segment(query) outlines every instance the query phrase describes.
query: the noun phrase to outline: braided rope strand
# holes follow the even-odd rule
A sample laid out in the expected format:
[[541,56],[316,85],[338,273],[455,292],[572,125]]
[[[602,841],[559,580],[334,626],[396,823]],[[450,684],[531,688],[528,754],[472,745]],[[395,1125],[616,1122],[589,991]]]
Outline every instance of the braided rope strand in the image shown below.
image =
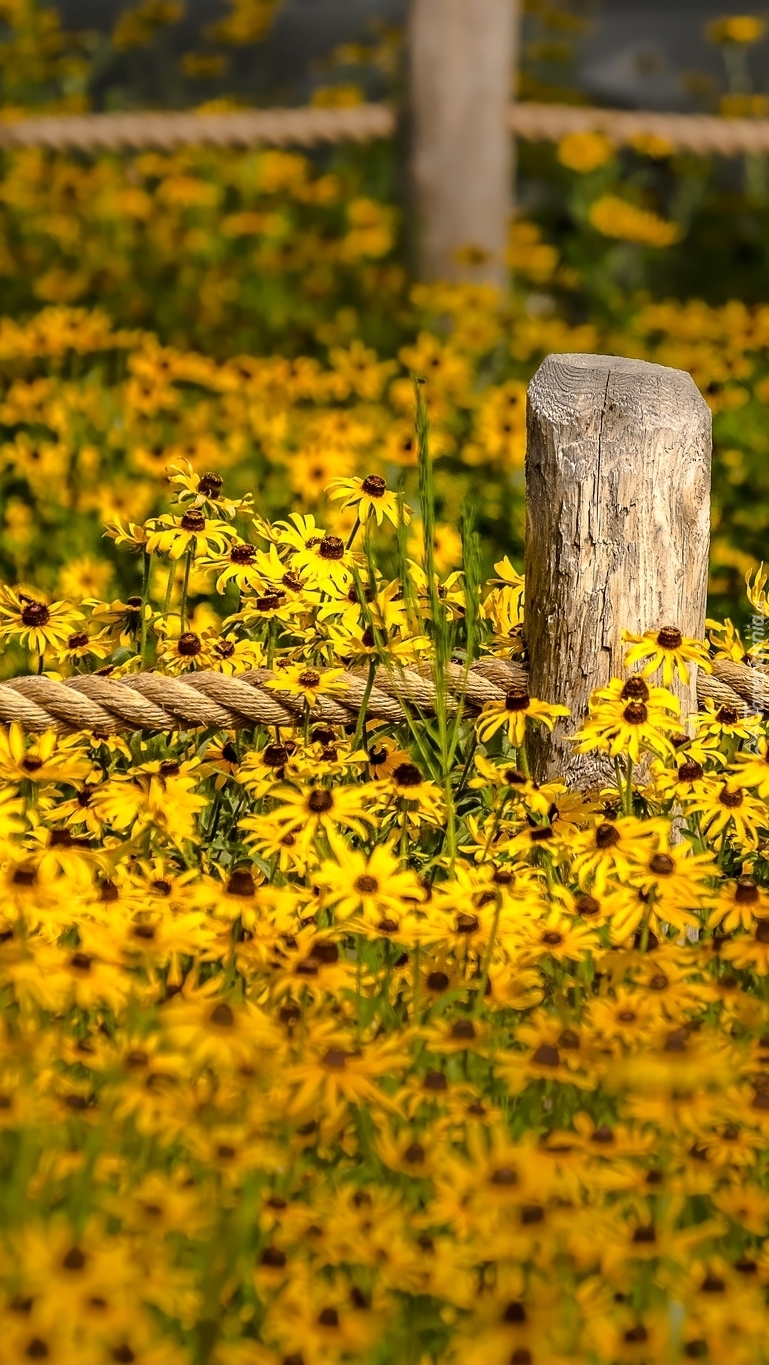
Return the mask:
[[[231,676],[207,670],[176,678],[149,671],[117,680],[101,675],[82,675],[59,681],[42,676],[23,676],[0,682],[0,724],[18,723],[24,731],[39,733],[50,728],[61,734],[87,732],[102,737],[125,731],[173,731],[192,729],[236,729],[258,725],[288,727],[300,723],[304,714],[304,700],[266,685],[280,675],[262,668]],[[478,661],[469,671],[458,664],[448,666],[447,682],[452,710],[462,703],[469,714],[477,714],[488,700],[502,700],[508,692],[527,689],[527,669],[515,661],[490,658]],[[378,668],[365,711],[369,718],[395,723],[404,721],[409,707],[433,714],[436,700],[435,682],[429,667],[392,672]],[[769,712],[769,673],[727,660],[716,660],[712,675],[698,671],[697,693],[700,704],[709,697],[719,706],[730,705],[742,716],[750,710]],[[343,690],[333,697],[320,697],[311,712],[312,720],[354,727],[366,692],[366,673],[349,670],[342,678]]]
[[[70,150],[88,153],[152,147],[170,152],[182,146],[240,147],[310,145],[348,140],[362,142],[394,136],[397,120],[396,109],[385,103],[362,104],[348,108],[327,109],[314,107],[198,113],[171,111],[29,117],[0,125],[0,150],[41,147],[57,151]],[[558,141],[570,132],[601,131],[616,145],[625,145],[641,135],[664,139],[674,149],[698,155],[716,154],[727,157],[769,153],[769,120],[619,110],[533,103],[515,103],[509,110],[509,128],[515,136],[530,141]]]

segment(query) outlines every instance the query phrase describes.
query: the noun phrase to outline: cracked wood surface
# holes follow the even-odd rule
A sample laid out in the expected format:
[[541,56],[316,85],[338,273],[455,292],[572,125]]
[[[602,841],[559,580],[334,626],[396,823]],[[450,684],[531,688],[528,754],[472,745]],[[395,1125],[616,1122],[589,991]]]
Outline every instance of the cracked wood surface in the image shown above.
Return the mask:
[[[689,374],[652,363],[611,356],[567,354],[547,357],[529,385],[528,409],[525,633],[530,662],[531,695],[570,706],[576,724],[585,716],[590,692],[623,674],[622,627],[636,633],[675,624],[685,636],[704,636],[709,543],[711,414]],[[539,727],[531,745],[538,777],[561,775],[579,786],[592,785],[605,773],[606,763],[592,755],[578,756],[564,739],[566,726],[560,722],[552,737]],[[697,708],[694,669],[690,686],[675,685],[684,715]]]

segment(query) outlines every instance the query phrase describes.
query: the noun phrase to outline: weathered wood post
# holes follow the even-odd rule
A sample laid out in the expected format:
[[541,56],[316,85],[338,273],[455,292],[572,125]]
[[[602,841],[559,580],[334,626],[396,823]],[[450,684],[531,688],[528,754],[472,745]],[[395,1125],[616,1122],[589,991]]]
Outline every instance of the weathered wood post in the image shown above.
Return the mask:
[[514,78],[518,0],[410,0],[407,34],[408,84],[408,118],[410,138],[410,190],[415,264],[419,277],[426,280],[457,279],[504,285],[506,274],[505,256],[512,205],[512,142],[508,113]]
[[[639,633],[672,625],[688,636],[703,637],[708,577],[711,413],[688,373],[651,363],[611,356],[568,354],[547,357],[528,387],[528,414],[525,632],[530,661],[530,691],[533,696],[572,707],[572,720],[558,724],[552,737],[540,726],[531,749],[537,777],[561,775],[584,789],[605,776],[605,763],[591,755],[577,756],[564,737],[585,716],[590,693],[614,676],[623,676],[622,628]],[[675,685],[684,716],[696,708],[695,669],[689,687]]]

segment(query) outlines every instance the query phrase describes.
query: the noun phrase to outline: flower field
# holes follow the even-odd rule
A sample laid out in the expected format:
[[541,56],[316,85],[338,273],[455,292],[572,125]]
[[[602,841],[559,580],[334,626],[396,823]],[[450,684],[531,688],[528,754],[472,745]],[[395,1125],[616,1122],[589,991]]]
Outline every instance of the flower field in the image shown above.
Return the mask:
[[[768,749],[761,717],[709,702],[688,736],[669,684],[693,664],[745,653],[733,627],[713,627],[711,647],[669,629],[628,640],[630,674],[596,695],[575,743],[614,760],[617,782],[587,796],[529,777],[526,744],[532,726],[569,722],[518,687],[474,710],[451,707],[450,660],[511,660],[520,655],[523,582],[506,557],[482,588],[477,534],[465,519],[461,569],[437,569],[427,410],[417,385],[422,548],[410,555],[409,507],[379,473],[332,477],[323,509],[271,521],[223,476],[184,456],[169,468],[170,509],[143,521],[106,523],[137,588],[125,598],[51,598],[28,584],[2,590],[0,637],[18,668],[61,676],[98,669],[117,679],[149,665],[176,677],[203,668],[231,676],[268,666],[276,698],[293,701],[297,723],[237,731],[110,735],[26,735],[15,724],[0,735],[2,1058],[0,1062],[3,1333],[7,1360],[304,1365],[332,1361],[606,1362],[761,1358],[769,1277],[765,1151],[769,1104]],[[436,680],[435,707],[388,722],[366,715],[372,691],[429,662]],[[368,680],[355,726],[333,720],[350,674]],[[226,389],[232,368],[197,359],[197,377]],[[755,613],[769,612],[760,574],[748,586]],[[156,350],[156,365],[193,363]]]
[[[197,677],[201,714],[238,681],[259,682],[264,723],[117,731],[0,726],[0,1365],[669,1365],[761,1365],[769,1357],[769,724],[759,707],[705,699],[696,716],[683,715],[673,688],[726,662],[768,668],[769,304],[744,286],[729,236],[766,226],[765,167],[756,157],[727,186],[652,139],[619,153],[599,134],[574,134],[555,150],[521,149],[522,207],[510,231],[511,290],[410,281],[388,147],[319,152],[187,150],[89,157],[31,149],[1,155],[0,170],[0,691],[21,675],[113,686],[149,673],[157,691]],[[523,575],[525,386],[545,354],[572,350],[637,356],[690,371],[714,412],[712,603],[706,640],[685,639],[673,621],[625,639],[625,672],[594,694],[585,719],[527,693]],[[28,82],[75,77],[33,4],[0,4],[18,42],[0,49],[0,106],[9,117],[33,101]],[[602,771],[602,786],[583,792],[530,768],[530,739],[556,728]],[[233,2],[223,43],[251,42],[265,29],[271,4]],[[126,49],[182,10],[145,1],[120,22]],[[749,45],[765,31],[735,18],[716,41]],[[672,287],[699,269],[703,288],[690,297]]]

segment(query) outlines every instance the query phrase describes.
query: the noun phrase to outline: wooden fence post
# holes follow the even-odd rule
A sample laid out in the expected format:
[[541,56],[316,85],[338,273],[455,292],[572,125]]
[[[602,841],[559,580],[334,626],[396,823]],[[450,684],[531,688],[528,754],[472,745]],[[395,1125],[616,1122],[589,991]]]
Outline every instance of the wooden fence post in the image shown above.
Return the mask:
[[514,79],[518,0],[410,0],[407,39],[408,69],[408,116],[411,143],[410,166],[413,247],[418,276],[425,280],[451,279],[504,285],[507,274],[505,258],[512,206],[513,147],[508,114]]
[[[560,723],[552,737],[539,727],[532,746],[534,770],[539,779],[560,775],[584,789],[606,778],[606,763],[592,755],[577,756],[565,738],[586,714],[589,694],[614,676],[623,676],[622,628],[637,632],[675,625],[685,636],[703,637],[708,577],[711,414],[689,374],[655,364],[611,356],[568,354],[547,357],[529,385],[528,413],[525,631],[530,662],[530,691],[534,697],[571,706],[572,720]],[[690,686],[675,685],[684,716],[696,707],[694,668]]]

